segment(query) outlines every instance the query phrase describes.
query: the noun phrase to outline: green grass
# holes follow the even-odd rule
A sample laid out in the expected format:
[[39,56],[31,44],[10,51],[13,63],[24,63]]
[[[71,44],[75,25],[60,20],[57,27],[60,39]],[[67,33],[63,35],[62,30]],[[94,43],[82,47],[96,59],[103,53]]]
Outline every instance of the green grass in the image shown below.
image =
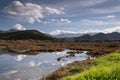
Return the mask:
[[66,77],[60,80],[120,80],[120,51],[118,51],[113,53],[112,53],[108,55],[98,58],[91,63],[95,66],[93,67],[90,68],[90,69],[78,74],[71,76]]

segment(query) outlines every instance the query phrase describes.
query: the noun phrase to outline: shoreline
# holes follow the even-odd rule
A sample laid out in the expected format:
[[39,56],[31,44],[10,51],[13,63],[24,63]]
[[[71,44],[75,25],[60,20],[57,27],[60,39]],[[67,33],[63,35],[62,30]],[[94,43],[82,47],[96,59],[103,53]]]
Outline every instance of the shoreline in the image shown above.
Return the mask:
[[[36,54],[41,51],[53,52],[56,51],[64,51],[62,50],[67,49],[76,50],[76,52],[68,52],[68,54],[73,55],[77,52],[84,51],[90,51],[86,54],[91,56],[93,57],[97,57],[95,58],[109,54],[112,52],[113,52],[120,49],[120,41],[105,42],[101,41],[103,42],[88,42],[72,41],[50,41],[46,40],[48,41],[36,40],[0,40],[0,54],[8,51],[9,53],[9,51],[14,52],[20,54],[32,54],[32,55]],[[90,63],[91,65],[92,60],[87,60],[85,61],[80,61],[68,64],[68,66],[64,67],[62,67],[54,72],[46,76],[45,77],[45,78],[50,77],[55,78],[53,79],[42,79],[45,80],[59,80],[59,78],[64,77],[68,75],[72,75],[78,73],[82,70],[84,70],[89,69]],[[31,52],[33,53],[28,53]],[[66,71],[68,72],[63,72]],[[77,67],[74,67],[75,66]],[[80,68],[82,69],[79,69]]]

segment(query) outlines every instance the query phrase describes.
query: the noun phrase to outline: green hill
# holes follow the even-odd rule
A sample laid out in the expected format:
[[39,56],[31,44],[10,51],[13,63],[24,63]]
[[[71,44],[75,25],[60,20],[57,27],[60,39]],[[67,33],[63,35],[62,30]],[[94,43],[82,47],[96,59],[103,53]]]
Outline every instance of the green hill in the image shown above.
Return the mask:
[[16,40],[29,39],[42,40],[53,40],[57,39],[49,35],[43,33],[36,30],[26,30],[24,31],[20,31],[12,32],[0,33],[0,39],[11,40]]

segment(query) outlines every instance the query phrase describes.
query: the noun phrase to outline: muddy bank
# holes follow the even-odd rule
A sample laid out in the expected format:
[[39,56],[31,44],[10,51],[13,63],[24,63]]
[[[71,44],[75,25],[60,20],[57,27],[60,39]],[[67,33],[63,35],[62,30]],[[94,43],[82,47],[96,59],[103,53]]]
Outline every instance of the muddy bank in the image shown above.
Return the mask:
[[46,76],[42,76],[44,77],[40,80],[59,80],[63,77],[70,75],[72,75],[85,71],[85,70],[91,68],[89,67],[94,66],[92,64],[92,60],[86,60],[82,61],[77,61],[73,63],[68,64],[66,67],[62,67],[54,72]]

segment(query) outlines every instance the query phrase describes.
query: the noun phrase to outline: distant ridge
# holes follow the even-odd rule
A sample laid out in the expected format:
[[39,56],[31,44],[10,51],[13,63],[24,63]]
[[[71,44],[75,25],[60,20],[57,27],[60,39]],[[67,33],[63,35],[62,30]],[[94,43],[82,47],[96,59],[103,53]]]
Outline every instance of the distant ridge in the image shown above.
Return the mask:
[[74,32],[76,31],[68,31],[62,30],[58,30],[51,32],[51,36],[52,35],[59,38],[66,38],[79,37],[87,34],[92,35],[94,35],[100,33],[105,33],[106,34],[116,32],[120,33],[120,26],[116,26],[116,27],[107,28],[102,30],[96,30],[92,29],[94,30],[91,30],[87,29],[89,30],[80,31]]
[[116,32],[114,32],[105,34],[104,33],[100,33],[93,35],[86,34],[86,35],[81,36],[73,38],[74,40],[87,41],[96,41],[96,40],[100,41],[111,40],[109,41],[116,40],[120,40],[120,33]]
[[0,30],[0,33],[4,33],[6,31]]
[[49,35],[43,33],[36,30],[25,30],[23,31],[11,31],[3,33],[0,33],[0,39],[11,40],[13,39],[14,40],[29,39],[33,39],[40,40],[53,40],[57,39]]

